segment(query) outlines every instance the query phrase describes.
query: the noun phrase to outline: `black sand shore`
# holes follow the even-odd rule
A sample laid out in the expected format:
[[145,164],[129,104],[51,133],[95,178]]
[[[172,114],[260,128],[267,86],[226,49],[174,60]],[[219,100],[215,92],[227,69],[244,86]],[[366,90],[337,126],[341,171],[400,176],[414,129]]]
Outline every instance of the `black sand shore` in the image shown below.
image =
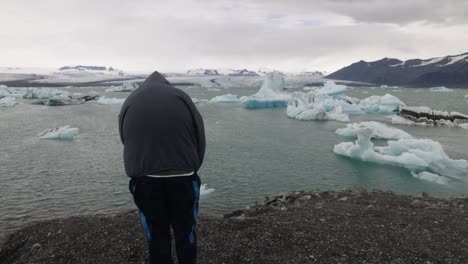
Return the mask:
[[[336,191],[304,191],[279,194],[251,207],[231,213],[223,218],[201,216],[198,225],[199,263],[234,263],[238,264],[245,263],[468,263],[468,198],[438,199],[426,195],[412,196],[397,195],[388,192],[357,190]],[[33,223],[5,237],[0,244],[0,263],[144,263],[146,256],[146,242],[136,212],[128,211],[113,215],[78,216]]]

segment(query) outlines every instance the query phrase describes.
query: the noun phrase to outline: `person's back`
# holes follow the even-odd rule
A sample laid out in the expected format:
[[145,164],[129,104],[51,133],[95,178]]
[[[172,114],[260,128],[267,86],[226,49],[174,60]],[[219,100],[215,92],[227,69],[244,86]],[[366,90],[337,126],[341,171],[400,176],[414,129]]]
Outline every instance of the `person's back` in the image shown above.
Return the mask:
[[196,263],[196,244],[195,225],[198,212],[198,202],[200,182],[197,172],[202,163],[205,149],[205,138],[202,118],[189,96],[182,91],[171,86],[167,80],[157,72],[153,72],[145,82],[128,97],[122,107],[119,117],[119,130],[124,149],[124,162],[127,175],[132,178],[130,182],[130,190],[134,197],[135,202],[140,211],[141,220],[149,243],[150,263],[172,263],[170,248],[170,224],[174,230],[179,263]]

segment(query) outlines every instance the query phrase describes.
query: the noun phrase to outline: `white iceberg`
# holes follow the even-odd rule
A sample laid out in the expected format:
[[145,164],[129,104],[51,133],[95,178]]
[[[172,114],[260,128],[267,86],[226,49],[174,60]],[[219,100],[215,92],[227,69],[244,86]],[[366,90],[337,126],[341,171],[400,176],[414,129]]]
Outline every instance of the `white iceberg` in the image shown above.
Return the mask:
[[129,82],[125,82],[120,86],[112,86],[104,91],[108,92],[131,92],[138,88],[140,86],[135,82],[127,81]]
[[328,81],[326,82],[325,82],[322,88],[317,89],[318,93],[321,94],[325,94],[333,96],[334,95],[340,94],[347,90],[347,86],[345,85],[339,85],[332,81]]
[[207,185],[206,184],[202,184],[200,188],[200,196],[206,195],[211,193],[215,191],[215,189],[213,188],[207,188]]
[[50,99],[59,96],[69,96],[68,92],[52,88],[27,88],[23,96],[24,99]]
[[327,95],[319,94],[315,91],[310,92],[305,94],[301,92],[297,92],[293,93],[291,98],[288,103],[286,114],[288,117],[300,120],[333,120],[345,122],[349,121],[348,115],[343,113],[343,106],[335,103],[332,104],[333,109],[330,109],[330,105],[327,105],[328,101],[333,99]]
[[264,82],[260,90],[255,94],[247,97],[242,100],[247,108],[253,109],[262,108],[267,108],[286,107],[290,98],[289,94],[283,92],[285,82],[284,78],[281,74],[277,72],[265,74]]
[[231,94],[227,94],[225,95],[217,96],[211,99],[209,102],[214,103],[239,103],[242,101],[237,97],[239,96]]
[[357,138],[358,132],[360,129],[364,129],[369,128],[372,132],[372,138],[383,139],[399,139],[412,138],[412,136],[406,132],[402,130],[388,126],[383,123],[373,121],[364,122],[358,123],[347,124],[345,128],[341,128],[336,130],[336,134],[347,137],[353,138]]
[[10,97],[6,97],[0,98],[0,107],[12,107],[16,105],[17,104],[16,99],[17,98],[13,97],[9,96]]
[[388,146],[379,146],[375,147],[371,140],[373,133],[372,129],[366,128],[357,130],[358,139],[354,142],[343,142],[334,146],[334,152],[339,155],[368,162],[404,167],[416,173],[426,171],[453,178],[462,179],[466,176],[468,163],[466,160],[453,160],[448,157],[440,143],[427,139],[400,139],[396,141],[388,141]]
[[360,100],[359,107],[363,112],[370,113],[385,114],[399,112],[400,107],[406,105],[399,98],[394,96],[390,94],[386,94],[383,96],[378,96],[376,95]]
[[51,129],[47,129],[40,133],[38,135],[40,139],[54,139],[69,140],[73,140],[75,136],[79,134],[79,129],[77,128],[73,128],[67,125],[67,126],[60,127]]
[[125,97],[124,99],[116,98],[111,98],[103,96],[104,97],[100,97],[96,102],[97,104],[104,105],[110,105],[123,104],[124,100],[125,102]]
[[437,92],[450,92],[454,90],[441,86],[443,87],[436,87],[430,88],[430,91]]

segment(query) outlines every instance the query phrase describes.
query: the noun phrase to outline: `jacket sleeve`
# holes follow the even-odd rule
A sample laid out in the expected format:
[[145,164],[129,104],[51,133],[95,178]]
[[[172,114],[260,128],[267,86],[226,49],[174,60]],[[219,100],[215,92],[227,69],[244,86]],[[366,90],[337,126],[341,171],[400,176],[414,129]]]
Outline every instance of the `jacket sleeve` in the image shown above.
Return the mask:
[[205,153],[206,143],[204,124],[203,119],[197,108],[188,95],[185,99],[185,100],[191,111],[194,125],[194,129],[196,134],[197,144],[197,150],[199,159],[199,163],[197,168],[195,169],[197,170],[200,168],[203,162]]

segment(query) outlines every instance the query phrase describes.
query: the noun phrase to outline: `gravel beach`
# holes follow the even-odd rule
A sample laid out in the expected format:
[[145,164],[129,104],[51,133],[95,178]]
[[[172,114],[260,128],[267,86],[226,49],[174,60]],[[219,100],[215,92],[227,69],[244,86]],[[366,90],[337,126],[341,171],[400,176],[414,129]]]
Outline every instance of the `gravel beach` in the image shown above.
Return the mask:
[[[298,191],[276,194],[256,204],[220,217],[201,215],[198,224],[199,263],[226,263],[369,263],[468,263],[468,197],[445,199],[433,198],[423,193],[417,196],[397,195],[391,192],[373,191],[369,192],[362,189],[347,189],[338,191]],[[112,215],[75,216],[32,223],[12,233],[3,235],[0,244],[0,263],[144,263],[146,259],[146,241],[136,212],[132,210]]]

